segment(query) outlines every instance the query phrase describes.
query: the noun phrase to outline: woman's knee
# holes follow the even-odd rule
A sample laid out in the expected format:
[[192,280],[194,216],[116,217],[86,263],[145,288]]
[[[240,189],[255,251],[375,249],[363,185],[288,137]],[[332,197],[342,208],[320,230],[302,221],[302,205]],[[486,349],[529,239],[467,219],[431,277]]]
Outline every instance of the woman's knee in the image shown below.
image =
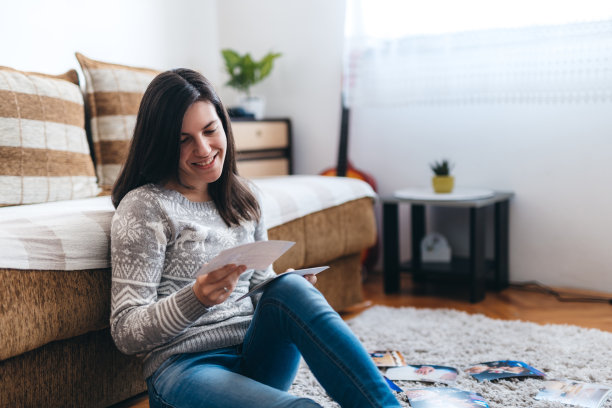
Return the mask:
[[296,274],[286,274],[274,280],[265,291],[263,296],[267,298],[271,297],[276,298],[292,299],[307,298],[321,296],[319,291],[308,281],[300,275]]
[[322,314],[335,313],[322,294],[310,282],[300,275],[294,274],[287,274],[277,279],[265,290],[258,304],[264,307],[265,305],[276,306],[275,309],[283,310],[286,312],[291,311],[291,313],[297,316],[301,316],[308,320],[315,318]]

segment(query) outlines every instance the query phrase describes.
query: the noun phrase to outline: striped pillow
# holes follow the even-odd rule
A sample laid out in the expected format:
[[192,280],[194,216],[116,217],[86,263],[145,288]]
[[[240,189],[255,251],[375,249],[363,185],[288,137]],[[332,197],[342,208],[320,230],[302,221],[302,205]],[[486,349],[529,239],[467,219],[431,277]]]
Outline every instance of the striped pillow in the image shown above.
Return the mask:
[[76,71],[72,70],[62,75],[55,76],[38,73],[23,72],[7,67],[0,67],[0,206],[27,204],[91,197],[99,193],[84,125],[84,103]]
[[86,57],[79,53],[75,54],[81,66],[86,80],[87,111],[90,119],[94,155],[99,186],[106,190],[110,189],[118,176],[127,155],[141,99],[148,85],[159,72],[151,69],[133,67],[97,61]]

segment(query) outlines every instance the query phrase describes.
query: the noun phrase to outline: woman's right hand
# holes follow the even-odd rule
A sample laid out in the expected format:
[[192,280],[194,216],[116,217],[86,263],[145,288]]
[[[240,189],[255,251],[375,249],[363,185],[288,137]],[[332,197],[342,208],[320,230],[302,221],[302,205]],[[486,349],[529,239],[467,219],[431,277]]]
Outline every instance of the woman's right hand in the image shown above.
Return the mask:
[[228,298],[234,289],[240,276],[246,269],[245,265],[228,264],[218,269],[206,274],[198,276],[193,287],[193,291],[198,299],[204,306],[209,307],[222,303]]

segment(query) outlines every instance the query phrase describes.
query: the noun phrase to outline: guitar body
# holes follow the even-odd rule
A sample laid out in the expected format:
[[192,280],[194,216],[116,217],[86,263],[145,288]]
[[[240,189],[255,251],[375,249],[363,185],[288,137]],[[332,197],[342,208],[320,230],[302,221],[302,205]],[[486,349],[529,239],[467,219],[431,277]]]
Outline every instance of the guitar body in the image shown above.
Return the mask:
[[[367,182],[376,193],[377,185],[375,179],[369,174],[354,167],[348,158],[347,152],[348,142],[348,130],[349,112],[348,108],[342,106],[342,114],[341,125],[340,142],[338,156],[338,163],[337,167],[327,169],[320,173],[322,176],[334,176],[354,178]],[[362,252],[361,260],[363,267],[367,270],[371,270],[375,265],[378,259],[379,247],[379,239],[372,247],[367,249]]]
[[[349,160],[347,160],[347,164],[346,171],[344,177],[355,178],[366,182],[372,187],[374,191],[377,191],[377,185],[375,180],[372,176],[367,173],[355,168]],[[326,176],[339,176],[337,167],[333,167],[325,170],[321,172],[321,175]]]

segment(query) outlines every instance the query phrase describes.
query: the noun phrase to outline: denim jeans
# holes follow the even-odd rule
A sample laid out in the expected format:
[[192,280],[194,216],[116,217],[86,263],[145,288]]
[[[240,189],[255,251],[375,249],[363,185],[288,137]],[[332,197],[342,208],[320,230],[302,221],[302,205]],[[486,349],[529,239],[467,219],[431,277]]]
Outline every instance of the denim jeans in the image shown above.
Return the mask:
[[369,355],[342,319],[329,305],[320,292],[301,276],[288,274],[274,281],[266,288],[258,304],[242,345],[205,352],[176,355],[165,361],[147,381],[151,408],[164,407],[315,407],[320,406],[310,399],[293,396],[287,392],[296,376],[301,356],[303,356],[311,371],[330,396],[344,407],[400,407],[377,367],[373,363]]

